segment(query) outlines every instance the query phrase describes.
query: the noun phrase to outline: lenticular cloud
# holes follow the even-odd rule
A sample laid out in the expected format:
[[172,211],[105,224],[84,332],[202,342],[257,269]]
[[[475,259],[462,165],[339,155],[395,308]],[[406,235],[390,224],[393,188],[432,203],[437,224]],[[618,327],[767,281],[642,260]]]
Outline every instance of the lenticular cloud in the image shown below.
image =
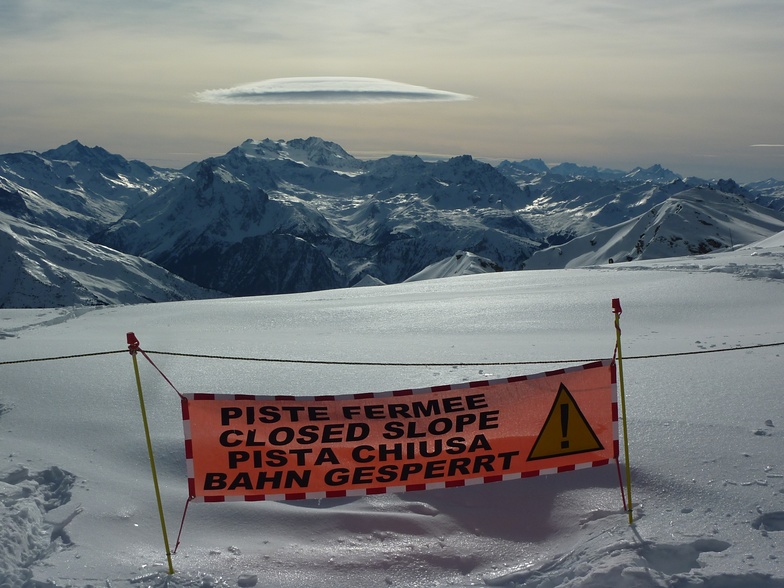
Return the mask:
[[470,100],[472,96],[374,78],[350,77],[298,77],[270,79],[225,89],[206,90],[196,94],[196,99],[201,102],[223,104],[314,104],[337,103],[373,103],[439,101],[455,101]]

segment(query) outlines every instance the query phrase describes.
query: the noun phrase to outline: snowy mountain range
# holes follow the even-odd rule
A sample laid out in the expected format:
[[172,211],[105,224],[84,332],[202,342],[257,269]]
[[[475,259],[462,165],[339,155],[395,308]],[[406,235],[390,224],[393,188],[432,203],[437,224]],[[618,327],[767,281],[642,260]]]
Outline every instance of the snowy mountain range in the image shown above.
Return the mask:
[[51,151],[0,154],[0,307],[38,307],[105,304],[298,292],[490,271],[576,266],[700,253],[746,244],[784,230],[784,181],[771,179],[742,186],[730,180],[709,181],[682,177],[657,165],[625,172],[565,163],[549,166],[539,158],[490,166],[467,155],[430,163],[418,157],[393,156],[367,161],[356,159],[335,143],[312,137],[308,139],[246,141],[224,155],[193,163],[181,170],[159,169],[74,141]]

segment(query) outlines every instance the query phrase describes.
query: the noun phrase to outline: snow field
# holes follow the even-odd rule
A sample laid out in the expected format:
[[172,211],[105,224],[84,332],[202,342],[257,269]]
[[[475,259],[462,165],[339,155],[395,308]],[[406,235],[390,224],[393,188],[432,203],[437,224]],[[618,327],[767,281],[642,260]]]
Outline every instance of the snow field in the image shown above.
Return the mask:
[[[156,363],[182,392],[321,394],[375,392],[537,372],[562,366],[554,361],[610,356],[615,339],[610,299],[621,299],[635,524],[629,527],[614,467],[456,489],[303,502],[191,505],[174,563],[177,573],[168,579],[130,359],[125,353],[86,359],[0,366],[0,430],[3,519],[0,586],[112,586],[251,586],[288,587],[315,586],[497,586],[778,588],[784,585],[781,557],[784,486],[781,386],[784,366],[781,346],[696,355],[634,359],[639,356],[719,350],[784,341],[782,283],[770,271],[780,263],[781,243],[773,242],[704,259],[665,260],[605,268],[487,274],[388,286],[253,298],[110,307],[69,314],[59,311],[0,311],[0,355],[5,360],[124,349],[126,332],[133,330]],[[175,536],[186,495],[179,401],[161,377],[142,361],[140,365],[170,538]],[[155,354],[153,350],[246,357],[444,364],[412,367],[264,363],[184,358]],[[551,361],[535,366],[489,365],[507,361]],[[744,267],[743,272],[712,271],[707,267]]]

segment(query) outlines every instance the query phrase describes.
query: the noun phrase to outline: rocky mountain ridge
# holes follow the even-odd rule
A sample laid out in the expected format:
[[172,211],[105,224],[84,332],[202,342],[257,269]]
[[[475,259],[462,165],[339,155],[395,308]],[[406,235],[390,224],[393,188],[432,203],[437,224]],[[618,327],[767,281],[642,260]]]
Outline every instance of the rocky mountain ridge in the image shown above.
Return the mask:
[[[234,296],[296,292],[371,283],[397,283],[416,275],[440,275],[439,270],[421,272],[433,264],[443,264],[460,252],[485,259],[484,267],[517,271],[525,267],[554,267],[554,259],[573,264],[599,263],[599,257],[586,256],[581,243],[627,243],[624,239],[605,236],[633,232],[624,223],[672,209],[669,203],[680,194],[700,189],[703,197],[687,199],[690,206],[704,209],[702,220],[712,226],[730,227],[736,223],[735,242],[784,229],[784,183],[771,180],[745,188],[728,179],[715,182],[682,177],[657,165],[625,172],[568,164],[549,166],[541,160],[505,161],[495,167],[466,155],[430,163],[416,156],[393,156],[367,161],[356,159],[335,143],[312,137],[307,139],[246,141],[222,155],[194,163],[181,170],[162,170],[75,141],[54,150],[0,155],[0,225],[6,244],[0,269],[6,295],[0,306],[15,305],[14,290],[39,291],[29,283],[42,283],[39,268],[54,266],[93,293],[86,295],[41,296],[40,305],[115,303],[122,297],[97,293],[84,272],[76,273],[70,264],[34,247],[35,238],[21,242],[21,222],[57,233],[63,251],[75,251],[66,241],[82,242],[87,251],[116,251],[121,268],[137,256],[200,288],[177,289],[183,284],[172,278],[172,298],[210,296],[217,292]],[[698,244],[691,248],[656,249],[657,255],[680,254],[733,246],[727,235],[682,235],[683,225],[659,219],[656,237]],[[638,247],[639,235],[632,246],[612,252],[619,260],[653,254],[654,249]],[[720,210],[711,207],[712,195],[733,195]],[[548,248],[560,247],[560,254],[546,253]],[[96,267],[105,263],[87,255]],[[133,275],[144,283],[144,270]],[[136,287],[123,278],[124,289]],[[728,217],[716,223],[717,213]],[[596,253],[607,258],[609,249]]]

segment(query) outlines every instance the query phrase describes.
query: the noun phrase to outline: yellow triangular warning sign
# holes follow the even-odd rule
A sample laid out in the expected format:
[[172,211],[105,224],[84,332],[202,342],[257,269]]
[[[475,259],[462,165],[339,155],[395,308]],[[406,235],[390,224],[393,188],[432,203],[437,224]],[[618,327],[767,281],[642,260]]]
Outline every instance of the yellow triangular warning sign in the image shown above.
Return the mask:
[[570,392],[562,382],[553,405],[547,418],[528,457],[528,461],[569,455],[605,449],[585,418]]

